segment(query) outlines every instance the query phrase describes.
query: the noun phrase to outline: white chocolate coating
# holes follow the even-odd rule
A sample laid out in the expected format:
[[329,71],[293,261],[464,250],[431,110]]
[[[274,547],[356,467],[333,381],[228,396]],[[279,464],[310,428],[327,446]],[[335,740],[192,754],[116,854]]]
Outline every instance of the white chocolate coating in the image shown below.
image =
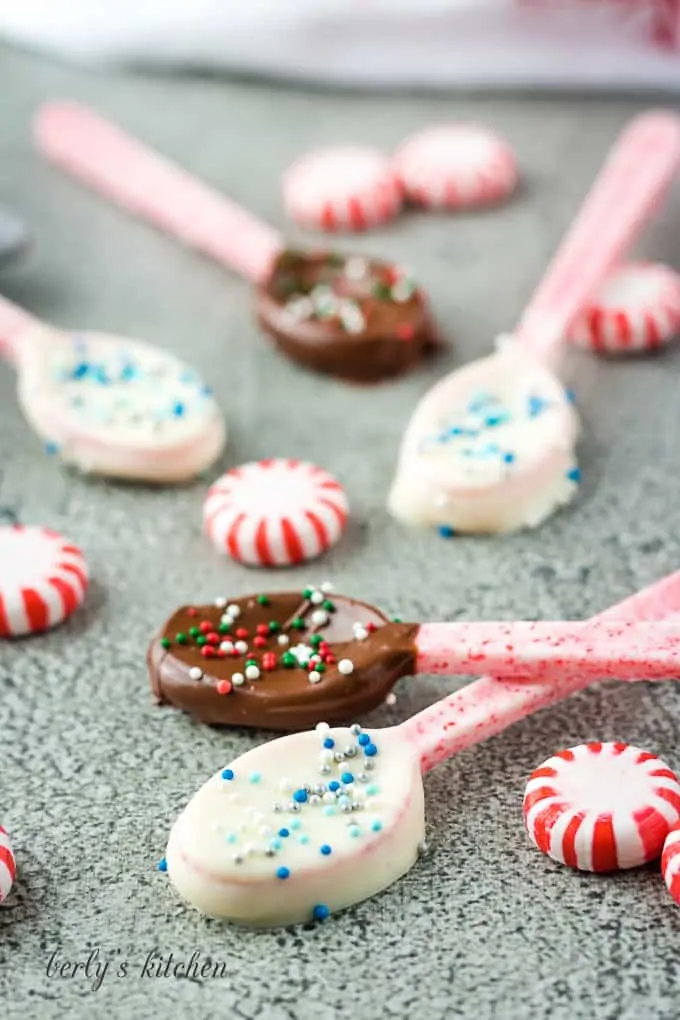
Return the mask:
[[502,338],[498,352],[464,367],[444,378],[421,400],[407,428],[401,448],[397,471],[388,502],[391,513],[405,523],[418,526],[444,526],[460,532],[505,532],[538,525],[556,509],[571,500],[577,491],[579,475],[574,450],[580,426],[570,398],[556,377],[512,339]]
[[209,391],[196,372],[174,356],[142,342],[100,334],[84,334],[71,337],[45,328],[22,337],[18,350],[20,364],[19,399],[24,413],[37,432],[62,459],[85,472],[156,482],[182,481],[208,468],[220,454],[225,442],[225,427],[219,410]]
[[[374,757],[365,757],[357,735],[346,727],[334,727],[326,732],[312,731],[287,736],[252,749],[229,766],[234,778],[224,778],[225,770],[218,772],[195,794],[172,827],[166,855],[168,874],[179,895],[202,912],[245,925],[262,926],[284,925],[312,920],[318,907],[334,912],[373,895],[401,877],[413,864],[424,836],[424,799],[418,757],[397,730],[363,731],[377,751]],[[335,752],[351,746],[357,753],[338,763],[332,759]],[[334,741],[333,750],[322,747],[328,737]],[[341,780],[347,772],[355,778],[349,784]],[[294,798],[305,794],[306,800],[299,804]],[[339,790],[328,790],[328,784],[338,784]],[[325,792],[312,792],[320,783]]]

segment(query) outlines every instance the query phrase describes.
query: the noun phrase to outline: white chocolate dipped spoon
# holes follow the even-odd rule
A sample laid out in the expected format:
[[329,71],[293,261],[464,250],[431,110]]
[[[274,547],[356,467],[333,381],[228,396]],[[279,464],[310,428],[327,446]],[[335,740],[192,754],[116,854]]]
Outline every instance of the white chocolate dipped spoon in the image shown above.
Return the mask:
[[141,341],[96,333],[68,333],[45,324],[4,298],[0,298],[0,355],[12,363],[18,372],[18,396],[24,415],[51,452],[58,453],[65,462],[87,473],[155,483],[182,482],[202,472],[216,460],[224,446],[226,434],[223,418],[209,390],[194,370],[168,353]]
[[[325,724],[254,748],[214,775],[191,799],[172,827],[165,859],[160,863],[181,897],[204,913],[251,926],[285,925],[322,917],[376,894],[403,875],[415,863],[425,832],[422,774],[455,753],[488,738],[526,716],[588,686],[591,681],[577,673],[555,681],[481,678],[395,727],[362,730],[361,726],[328,728]],[[680,612],[680,575],[678,571],[598,616],[597,621],[673,620]]]
[[324,251],[288,250],[277,232],[218,191],[206,185],[87,107],[72,102],[54,101],[43,105],[35,119],[35,138],[38,149],[48,159],[115,202],[255,284],[258,322],[285,355],[313,370],[333,374],[350,381],[375,382],[411,369],[438,343],[423,292],[395,266],[382,261]]
[[434,386],[420,401],[408,425],[401,446],[397,470],[388,501],[390,512],[404,523],[419,526],[439,526],[445,536],[457,532],[506,532],[527,526],[536,526],[575,495],[579,476],[574,450],[580,426],[571,400],[555,373],[568,325],[588,297],[632,243],[670,183],[680,163],[680,120],[669,112],[648,113],[633,120],[619,138],[573,224],[526,309],[513,336],[500,338],[497,352],[453,372]]

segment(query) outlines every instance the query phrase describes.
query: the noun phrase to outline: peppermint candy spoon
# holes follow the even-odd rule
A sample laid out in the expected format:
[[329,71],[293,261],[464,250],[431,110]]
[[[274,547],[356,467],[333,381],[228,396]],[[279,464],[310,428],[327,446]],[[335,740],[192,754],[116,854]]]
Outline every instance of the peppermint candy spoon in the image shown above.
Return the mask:
[[141,341],[96,333],[68,333],[45,324],[9,301],[0,297],[0,355],[13,364],[18,373],[18,398],[25,416],[50,451],[85,473],[157,483],[181,482],[201,473],[215,461],[224,447],[226,433],[223,418],[209,390],[194,370],[173,356]]
[[118,204],[251,281],[255,285],[258,322],[285,355],[315,370],[358,382],[375,382],[414,367],[435,343],[434,330],[422,291],[400,269],[386,262],[317,251],[288,250],[277,232],[231,201],[171,163],[87,108],[68,102],[51,102],[41,108],[35,122],[35,142],[43,155]]
[[[322,723],[315,730],[286,736],[254,748],[218,772],[193,796],[172,827],[165,858],[159,863],[182,898],[204,913],[251,926],[285,925],[320,918],[374,895],[406,873],[415,862],[426,832],[422,775],[448,757],[499,732],[519,720],[589,685],[590,679],[579,673],[564,676],[561,680],[502,680],[485,676],[395,727],[365,730],[358,726],[332,728]],[[680,575],[678,571],[619,604],[596,619],[603,623],[672,620],[680,613]]]
[[680,120],[670,113],[655,112],[634,119],[617,142],[585,202],[511,337],[500,337],[496,354],[463,367],[440,381],[419,403],[404,435],[388,506],[394,516],[408,524],[424,526],[439,525],[445,535],[461,532],[505,532],[542,523],[555,509],[573,499],[580,478],[574,451],[580,425],[570,397],[555,373],[569,324],[614,264],[625,254],[670,183],[680,163]]
[[381,704],[400,677],[422,674],[453,675],[488,671],[508,677],[558,678],[576,671],[590,678],[659,679],[680,675],[680,626],[667,624],[555,622],[442,622],[415,624],[391,621],[374,606],[312,586],[301,593],[270,593],[178,609],[153,639],[147,654],[151,685],[156,701],[183,709],[203,723],[258,727],[284,731],[309,729],[321,720],[341,724],[358,719]]

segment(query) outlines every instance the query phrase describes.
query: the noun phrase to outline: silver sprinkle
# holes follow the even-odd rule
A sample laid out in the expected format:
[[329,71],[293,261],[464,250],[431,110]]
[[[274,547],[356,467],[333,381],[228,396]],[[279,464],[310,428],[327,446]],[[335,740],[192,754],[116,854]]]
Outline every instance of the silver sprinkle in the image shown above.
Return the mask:
[[265,851],[265,856],[267,857],[271,857],[275,856],[277,851],[273,848],[272,847],[268,847]]
[[364,769],[367,771],[373,771],[375,768],[375,763],[371,758],[367,758],[364,762]]
[[343,752],[341,751],[336,751],[333,756],[335,762],[339,763],[343,761],[345,757]]
[[345,813],[351,813],[352,809],[352,803],[342,804],[341,810]]
[[330,775],[332,771],[331,766],[328,764],[323,764],[320,768],[320,774],[325,775]]
[[240,853],[235,853],[232,858],[232,859],[235,864],[239,864],[243,863],[244,858],[242,854]]
[[321,796],[326,792],[326,784],[316,784],[312,789],[312,793],[316,795]]
[[362,729],[359,724],[356,723],[351,725],[350,730],[353,736],[357,736],[361,733]]
[[353,802],[351,806],[352,810],[352,811],[356,811],[361,810],[363,806],[361,803],[357,802]]
[[321,801],[320,796],[316,794],[312,794],[309,798],[309,802],[310,806],[317,806]]
[[352,758],[356,756],[358,752],[356,747],[352,745],[347,745],[349,746],[345,747],[343,752],[346,758]]
[[283,809],[282,804],[278,803],[274,803],[273,806],[273,811],[276,813],[280,813]]
[[369,778],[364,772],[360,772],[355,777],[357,781],[361,783],[365,783],[368,782]]
[[294,801],[288,806],[288,811],[292,813],[299,813],[301,809],[301,805]]

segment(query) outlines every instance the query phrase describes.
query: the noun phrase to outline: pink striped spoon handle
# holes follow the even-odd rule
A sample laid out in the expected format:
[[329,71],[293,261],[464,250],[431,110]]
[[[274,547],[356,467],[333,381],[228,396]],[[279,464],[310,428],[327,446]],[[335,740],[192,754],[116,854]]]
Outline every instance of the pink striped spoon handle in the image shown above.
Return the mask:
[[63,169],[128,210],[254,282],[262,282],[269,274],[274,259],[282,247],[281,239],[275,231],[233,202],[201,182],[97,114],[78,104],[56,101],[45,104],[39,111],[34,122],[34,137],[40,152]]
[[[444,759],[474,744],[489,738],[518,721],[588,686],[592,680],[579,673],[566,676],[557,683],[543,680],[525,681],[502,680],[489,676],[481,678],[412,717],[398,727],[400,734],[414,745],[420,757],[422,770],[427,771]],[[629,622],[671,619],[680,613],[680,570],[598,615],[594,620],[602,622],[619,621]]]
[[449,675],[487,671],[509,679],[543,679],[558,678],[579,673],[583,679],[668,679],[680,676],[680,623],[613,621],[599,622],[457,622],[420,625],[416,641],[417,655],[416,672]]
[[660,111],[644,114],[634,119],[619,138],[567,235],[527,307],[515,334],[540,357],[548,362],[555,355],[568,325],[592,291],[627,250],[670,184],[680,165],[680,119],[669,112]]
[[21,335],[41,325],[39,320],[15,304],[0,296],[0,357],[15,365],[19,356],[19,344]]

